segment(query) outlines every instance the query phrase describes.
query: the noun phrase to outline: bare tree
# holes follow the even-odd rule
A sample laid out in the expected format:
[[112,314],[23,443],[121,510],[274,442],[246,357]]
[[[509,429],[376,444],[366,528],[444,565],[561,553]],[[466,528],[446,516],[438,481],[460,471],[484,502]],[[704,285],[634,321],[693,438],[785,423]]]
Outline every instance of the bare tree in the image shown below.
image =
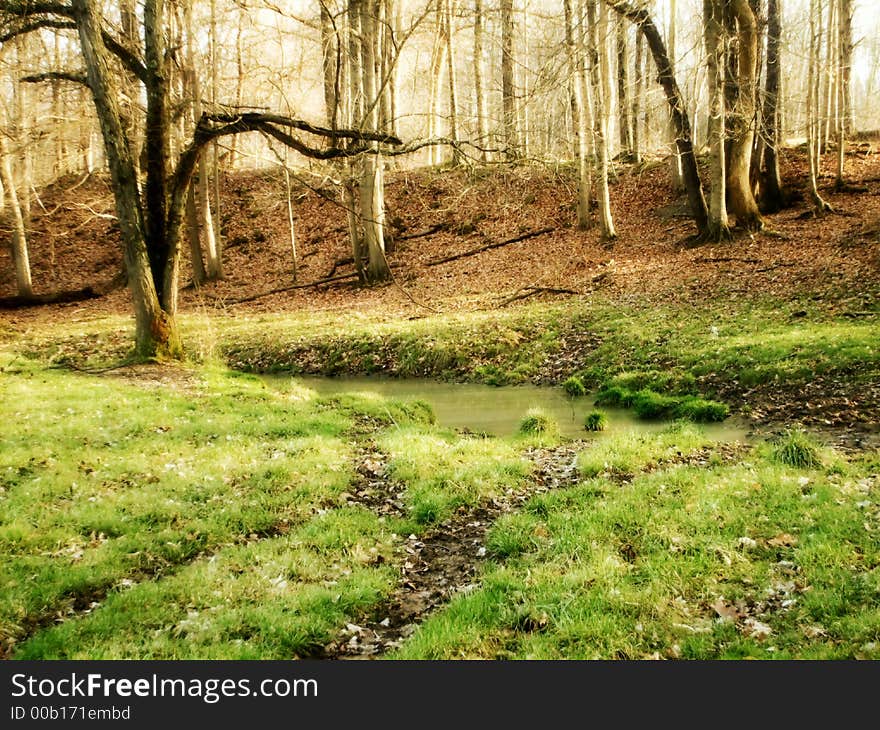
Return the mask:
[[5,136],[0,133],[0,178],[7,200],[6,208],[11,213],[13,229],[12,233],[11,248],[15,271],[16,284],[18,295],[24,297],[29,297],[33,295],[33,291],[29,258],[27,234],[24,217],[21,208],[11,167],[7,141]]
[[[607,42],[607,35],[601,35],[596,0],[586,0],[588,32],[588,51],[590,58],[590,69],[595,111],[594,128],[595,147],[599,165],[598,199],[603,238],[607,241],[613,240],[617,236],[612,218],[608,180],[609,170],[609,157],[607,143],[607,131],[606,92],[608,75]],[[603,23],[603,29],[607,30],[607,25]]]
[[[105,20],[95,0],[71,0],[70,4],[38,0],[1,0],[0,5],[0,41],[43,28],[76,32],[84,69],[46,75],[86,84],[91,92],[104,143],[135,316],[135,350],[141,356],[177,356],[183,351],[176,322],[181,231],[189,185],[203,149],[222,136],[256,130],[312,158],[327,159],[377,153],[372,142],[400,143],[398,139],[383,134],[353,130],[331,130],[272,113],[215,112],[202,114],[186,147],[172,161],[170,152],[171,104],[168,66],[170,55],[166,46],[166,8],[163,0],[144,0],[140,19],[143,41],[143,57],[122,43]],[[146,100],[144,185],[142,190],[119,103],[118,63],[141,82]],[[352,142],[346,147],[317,148],[301,141],[294,131]]]
[[513,0],[501,0],[501,64],[502,86],[502,104],[503,126],[507,159],[513,159],[520,153],[520,141],[517,126],[516,91],[515,86],[514,57],[514,45],[515,23],[513,4]]
[[704,240],[717,242],[730,236],[726,203],[724,117],[725,108],[723,79],[724,67],[723,17],[722,0],[703,0],[703,17],[709,99],[708,133],[710,152],[711,183],[708,209],[709,217],[707,229],[704,234]]
[[647,10],[623,0],[603,0],[616,12],[626,17],[638,27],[650,49],[658,72],[658,79],[664,91],[676,130],[676,140],[678,153],[681,160],[685,186],[692,215],[700,236],[708,229],[708,212],[694,152],[690,120],[662,38]]
[[727,163],[727,184],[731,209],[739,226],[748,231],[757,231],[763,228],[764,222],[753,193],[750,175],[756,123],[756,89],[758,42],[758,33],[756,17],[747,0],[730,0],[730,9],[737,28],[736,48],[737,52],[736,98],[734,106],[728,110],[729,122],[728,127],[731,131],[729,159]]

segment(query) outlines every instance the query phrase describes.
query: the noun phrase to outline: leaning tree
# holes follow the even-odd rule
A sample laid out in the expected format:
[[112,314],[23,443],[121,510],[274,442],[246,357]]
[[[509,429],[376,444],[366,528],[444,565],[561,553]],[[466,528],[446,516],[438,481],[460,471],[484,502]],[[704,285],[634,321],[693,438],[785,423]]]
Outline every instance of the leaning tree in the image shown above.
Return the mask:
[[[44,28],[75,35],[82,67],[73,69],[44,69],[27,75],[27,81],[67,81],[85,85],[90,90],[103,138],[136,323],[135,348],[139,357],[180,356],[182,349],[176,319],[180,245],[188,190],[201,153],[207,144],[225,135],[256,131],[274,139],[310,158],[331,159],[378,153],[381,144],[400,145],[397,137],[368,131],[323,128],[278,114],[245,111],[231,106],[217,105],[203,112],[194,125],[190,139],[176,155],[171,152],[172,122],[179,100],[172,98],[170,79],[174,49],[166,46],[166,0],[143,0],[137,20],[140,33],[118,34],[97,0],[0,0],[0,44]],[[142,166],[138,164],[130,133],[131,125],[120,103],[122,82],[137,82],[144,98]],[[311,144],[303,140],[302,134],[331,141],[327,144]]]

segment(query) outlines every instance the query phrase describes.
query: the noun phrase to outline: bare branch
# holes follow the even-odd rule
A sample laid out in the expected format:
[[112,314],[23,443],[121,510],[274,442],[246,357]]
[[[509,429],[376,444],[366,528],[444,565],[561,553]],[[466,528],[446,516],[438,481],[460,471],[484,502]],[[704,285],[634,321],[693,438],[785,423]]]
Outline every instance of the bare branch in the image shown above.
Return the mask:
[[[0,43],[5,43],[13,38],[43,29],[68,30],[76,30],[76,23],[71,19],[63,20],[56,17],[44,17],[32,19],[33,15],[45,14],[49,15],[72,16],[72,11],[64,6],[48,3],[42,4],[27,4],[27,7],[47,5],[51,5],[57,9],[51,10],[30,10],[25,13],[15,12],[21,8],[18,3],[0,2],[0,13],[4,12],[28,18],[28,22],[9,28],[0,34]],[[146,79],[146,68],[138,56],[106,29],[102,29],[101,33],[103,41],[108,50],[120,60],[127,70],[144,83]],[[15,5],[16,11],[8,9],[10,5]]]
[[88,81],[85,72],[50,71],[28,75],[20,78],[20,81],[26,83],[40,83],[48,81],[57,81],[55,80],[68,81],[83,85],[88,86]]
[[404,144],[398,137],[384,133],[345,129],[334,129],[313,125],[303,120],[294,119],[280,115],[269,113],[244,112],[239,114],[219,113],[210,113],[203,116],[205,120],[229,124],[257,125],[268,124],[292,128],[318,136],[330,138],[338,138],[378,142],[397,146]]

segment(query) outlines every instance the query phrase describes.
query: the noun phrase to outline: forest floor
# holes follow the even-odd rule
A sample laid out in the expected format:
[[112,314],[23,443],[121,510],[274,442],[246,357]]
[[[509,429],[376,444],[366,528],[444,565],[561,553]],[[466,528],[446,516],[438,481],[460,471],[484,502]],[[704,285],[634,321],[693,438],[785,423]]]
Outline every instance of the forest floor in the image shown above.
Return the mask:
[[[849,181],[865,191],[833,193],[825,176],[822,190],[838,213],[812,219],[802,198],[767,220],[768,232],[692,249],[681,201],[670,202],[664,163],[621,168],[611,190],[619,237],[610,247],[595,232],[575,230],[571,171],[529,167],[389,173],[389,221],[395,236],[392,285],[362,290],[346,280],[296,290],[282,175],[238,173],[223,182],[226,279],[180,292],[187,364],[128,363],[132,323],[106,179],[61,180],[35,202],[31,260],[37,293],[91,286],[103,295],[84,301],[0,312],[0,658],[502,658],[561,659],[880,658],[880,448],[880,156],[853,151],[848,160]],[[557,386],[574,374],[589,387],[647,383],[661,400],[694,393],[724,401],[752,427],[747,442],[711,438],[699,425],[677,421],[648,432],[591,434],[563,439],[552,427],[496,437],[439,427],[425,405],[350,394],[322,397],[291,377],[273,384],[246,372],[377,373],[501,384],[531,382]],[[348,254],[345,216],[329,183],[303,174],[310,186],[294,188],[298,285],[351,271],[334,265]],[[795,149],[785,155],[787,185],[803,194],[803,160]],[[540,231],[529,238],[439,265],[441,258]],[[0,252],[0,297],[14,294],[6,251]]]

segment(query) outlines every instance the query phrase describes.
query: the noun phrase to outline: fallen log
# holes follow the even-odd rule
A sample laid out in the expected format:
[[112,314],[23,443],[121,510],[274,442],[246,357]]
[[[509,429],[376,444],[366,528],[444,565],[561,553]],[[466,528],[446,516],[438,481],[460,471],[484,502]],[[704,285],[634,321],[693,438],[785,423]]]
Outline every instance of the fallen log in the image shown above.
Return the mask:
[[507,239],[503,241],[490,243],[467,251],[427,262],[425,266],[435,266],[478,254],[488,250],[497,248],[553,232],[556,228],[544,228],[537,230],[531,231],[513,238]]
[[102,295],[90,286],[81,289],[60,291],[49,294],[24,296],[18,295],[6,297],[0,297],[0,309],[13,309],[36,306],[75,302],[98,298]]

